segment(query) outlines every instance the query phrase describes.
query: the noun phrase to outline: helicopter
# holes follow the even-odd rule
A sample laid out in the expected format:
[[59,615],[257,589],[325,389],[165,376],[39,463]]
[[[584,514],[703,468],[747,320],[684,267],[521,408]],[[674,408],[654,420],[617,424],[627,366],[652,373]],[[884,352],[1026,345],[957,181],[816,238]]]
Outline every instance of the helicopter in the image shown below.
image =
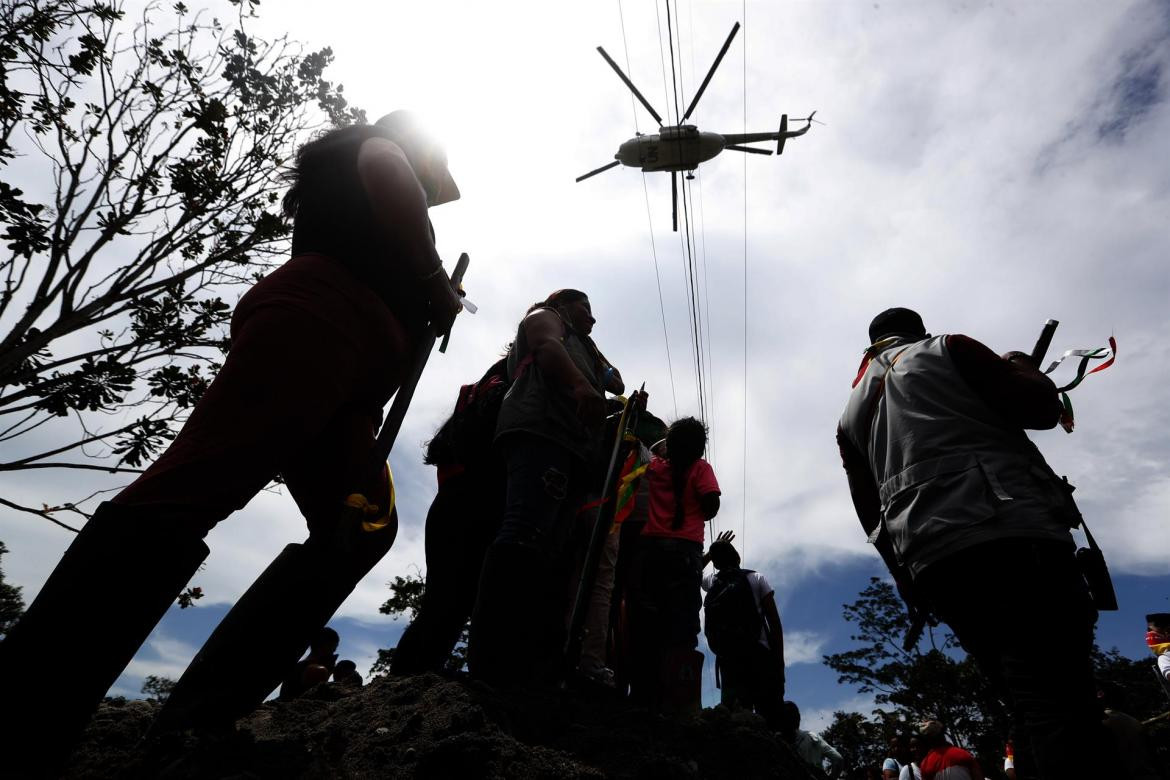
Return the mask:
[[697,126],[684,123],[692,114],[740,28],[740,24],[736,22],[678,125],[663,125],[663,119],[616,63],[600,45],[597,50],[622,81],[658,123],[660,131],[654,134],[638,134],[620,145],[613,161],[576,178],[579,182],[620,165],[637,168],[645,172],[670,171],[672,184],[672,221],[674,232],[678,230],[678,211],[677,172],[686,171],[688,180],[694,178],[693,171],[701,163],[711,159],[726,149],[747,153],[771,155],[772,150],[745,145],[763,141],[777,141],[776,154],[782,155],[786,140],[806,134],[814,121],[815,110],[806,118],[795,120],[806,124],[798,130],[788,131],[788,115],[783,113],[778,131],[741,134],[722,134],[700,131]]

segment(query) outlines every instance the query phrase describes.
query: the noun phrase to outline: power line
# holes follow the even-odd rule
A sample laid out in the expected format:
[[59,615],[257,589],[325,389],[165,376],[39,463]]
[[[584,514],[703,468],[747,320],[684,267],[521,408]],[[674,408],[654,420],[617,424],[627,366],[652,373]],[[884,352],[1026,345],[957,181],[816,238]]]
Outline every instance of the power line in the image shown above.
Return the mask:
[[[742,505],[740,543],[740,550],[746,560],[746,523],[748,496],[748,420],[747,416],[748,404],[748,243],[747,235],[748,219],[747,154],[743,158],[743,201],[744,205],[743,216],[743,266],[744,270],[743,301],[744,328],[743,333],[743,407],[742,411],[743,425]],[[746,0],[742,0],[741,13],[743,20],[743,60],[742,73],[743,107],[743,133],[746,134],[747,122],[747,99],[746,76],[747,35]]]
[[[681,190],[683,204],[685,236],[680,235],[680,243],[683,247],[684,263],[687,278],[688,306],[692,332],[692,347],[694,355],[697,395],[701,415],[705,421],[708,417],[705,388],[701,326],[701,311],[698,305],[696,277],[692,250],[693,242],[688,212],[686,179],[684,177]],[[669,0],[665,0],[667,19],[668,45],[670,51],[671,71],[676,123],[676,128],[681,119],[681,107],[679,99],[679,81],[681,81],[681,35],[676,35],[677,27],[677,12],[674,16],[673,23]],[[675,131],[681,160],[682,140],[681,132]],[[679,56],[677,67],[675,57],[675,38],[679,39]],[[672,171],[672,180],[675,175]]]
[[[708,420],[709,438],[711,442],[710,451],[712,464],[715,465],[715,426],[714,411],[717,404],[714,379],[715,374],[711,340],[712,321],[710,317],[709,294],[705,240],[705,205],[703,201],[702,172],[701,167],[695,171],[699,184],[699,217],[701,248],[701,269],[703,284],[703,317],[707,324],[705,331],[706,339],[706,364],[708,373],[707,384],[711,408]],[[693,78],[696,71],[695,65],[694,26],[693,16],[694,0],[689,0],[688,7],[691,45],[690,49]]]
[[[701,167],[695,170],[690,177],[684,178],[684,186],[690,187],[689,195],[692,213],[687,230],[694,275],[692,285],[694,291],[699,325],[699,347],[704,374],[703,380],[705,407],[703,417],[708,429],[708,455],[713,464],[716,438],[714,371],[710,343],[711,322],[709,313],[705,247],[705,225],[703,219],[701,173]],[[695,259],[698,255],[699,239],[695,236],[696,220],[693,215],[695,201],[693,187],[690,183],[696,175],[700,177],[700,234],[703,250],[701,259]],[[693,78],[695,73],[693,0],[688,3],[690,46],[690,56]],[[680,83],[682,83],[682,54],[681,50],[683,39],[680,28],[680,14],[675,14],[675,29],[679,47]],[[701,275],[703,294],[699,294],[698,282]]]
[[[677,400],[665,313],[652,219],[645,174],[643,171],[642,180],[647,213],[649,234],[659,302],[668,370],[670,382],[674,415],[677,419],[678,413]],[[621,0],[618,0],[619,17],[621,26],[627,73],[631,72],[628,44],[624,22],[624,16]],[[632,91],[630,97],[636,133],[640,133],[637,116],[637,109]]]

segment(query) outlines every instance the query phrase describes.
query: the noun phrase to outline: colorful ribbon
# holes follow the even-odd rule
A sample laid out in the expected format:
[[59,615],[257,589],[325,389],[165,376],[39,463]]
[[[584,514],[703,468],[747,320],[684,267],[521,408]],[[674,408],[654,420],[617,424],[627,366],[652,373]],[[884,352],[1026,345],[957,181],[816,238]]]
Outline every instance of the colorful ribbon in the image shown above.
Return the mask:
[[[1117,345],[1114,336],[1109,336],[1108,347],[1100,347],[1093,349],[1076,349],[1066,351],[1060,358],[1053,362],[1044,370],[1044,374],[1049,374],[1070,357],[1080,359],[1074,379],[1070,383],[1058,388],[1064,408],[1060,421],[1062,428],[1070,434],[1074,429],[1075,423],[1073,409],[1068,392],[1078,386],[1087,376],[1107,369],[1115,362],[1117,354]],[[1104,363],[1090,370],[1088,368],[1091,361],[1105,359]]]
[[[1101,347],[1094,349],[1068,350],[1057,360],[1053,362],[1044,370],[1044,374],[1050,374],[1069,357],[1077,357],[1081,359],[1074,380],[1065,386],[1058,388],[1058,392],[1064,393],[1078,386],[1088,375],[1102,371],[1110,367],[1116,361],[1117,347],[1115,337],[1111,336],[1108,340],[1109,347]],[[1087,370],[1091,360],[1107,358],[1106,362],[1091,370]]]

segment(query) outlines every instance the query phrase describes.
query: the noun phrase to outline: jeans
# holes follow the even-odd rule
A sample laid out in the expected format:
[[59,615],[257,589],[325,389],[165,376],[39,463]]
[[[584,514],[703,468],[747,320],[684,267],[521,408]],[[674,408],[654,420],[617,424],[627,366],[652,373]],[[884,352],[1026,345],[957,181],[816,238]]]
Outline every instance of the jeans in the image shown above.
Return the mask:
[[1090,656],[1097,613],[1076,562],[1071,544],[1046,540],[1004,539],[959,551],[926,568],[914,582],[936,615],[950,626],[964,648],[1007,699],[1019,737],[1015,744],[1025,764],[1033,764],[1040,778],[1066,779],[1112,777],[1111,742],[1103,727]]
[[664,660],[673,650],[692,650],[697,647],[700,628],[702,561],[702,543],[688,540],[642,536],[639,541],[637,579],[629,598],[631,640],[633,656],[633,694],[635,699],[652,706],[664,693],[658,689]]
[[566,449],[547,439],[527,434],[511,434],[504,442],[507,467],[507,484],[504,517],[499,530],[484,559],[470,634],[468,664],[473,675],[489,684],[507,686],[552,681],[560,670],[560,652],[563,644],[568,572],[565,550],[573,517],[580,507],[583,494],[585,464]]
[[586,464],[569,450],[549,439],[534,435],[520,433],[509,436],[504,445],[507,468],[507,487],[504,517],[496,538],[496,544],[515,544],[539,550],[549,562],[561,557],[570,533],[573,520],[582,502],[587,486],[585,480]]
[[721,689],[721,703],[729,707],[740,706],[754,710],[766,720],[771,728],[779,730],[781,726],[781,714],[785,688],[785,677],[783,668],[776,654],[757,642],[738,653],[730,653],[717,657]]

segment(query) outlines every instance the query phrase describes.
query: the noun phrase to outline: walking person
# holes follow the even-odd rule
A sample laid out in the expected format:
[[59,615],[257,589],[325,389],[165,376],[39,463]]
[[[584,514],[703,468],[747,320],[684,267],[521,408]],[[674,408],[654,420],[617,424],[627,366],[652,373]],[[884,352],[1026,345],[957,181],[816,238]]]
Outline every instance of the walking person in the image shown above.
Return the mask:
[[[220,371],[169,448],[129,486],[97,509],[0,649],[0,667],[6,680],[0,746],[8,772],[48,773],[67,756],[98,703],[209,553],[203,536],[280,474],[308,525],[307,542],[289,545],[239,600],[178,682],[159,719],[174,727],[229,724],[261,702],[292,667],[333,612],[393,543],[398,519],[389,509],[388,472],[369,462],[382,407],[400,385],[428,321],[440,332],[448,331],[460,305],[436,250],[426,209],[459,197],[442,149],[422,133],[411,114],[396,111],[375,124],[332,130],[300,148],[283,208],[293,221],[292,258],[254,285],[239,302],[232,318],[230,351]],[[341,522],[344,499],[355,491],[370,497],[382,512],[364,529]],[[20,671],[40,665],[64,671],[49,680],[30,679]],[[82,663],[77,660],[78,636],[88,647]],[[107,608],[93,609],[93,593],[101,593]],[[363,473],[372,473],[370,485],[353,483]]]
[[[1019,738],[1015,745],[1021,757],[1029,753],[1042,779],[1111,776],[1110,743],[1103,729],[1090,656],[1096,612],[1078,564],[1070,530],[1082,522],[1068,483],[1055,474],[1023,429],[1052,429],[1063,409],[1054,384],[1025,353],[1011,352],[1002,357],[964,335],[929,336],[917,312],[895,307],[876,316],[869,327],[870,344],[838,428],[837,438],[858,518],[910,604],[929,611],[948,624],[962,645],[1008,700]],[[1061,652],[1052,653],[1052,637],[1060,637]],[[989,566],[1000,576],[985,577]]]

